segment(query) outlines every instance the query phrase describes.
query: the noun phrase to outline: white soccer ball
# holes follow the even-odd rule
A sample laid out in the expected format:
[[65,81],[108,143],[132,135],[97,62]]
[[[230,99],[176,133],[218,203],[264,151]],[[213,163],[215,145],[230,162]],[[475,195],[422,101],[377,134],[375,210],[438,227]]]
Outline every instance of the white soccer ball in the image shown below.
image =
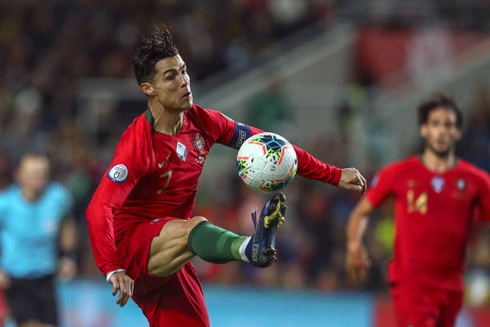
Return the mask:
[[239,149],[237,157],[237,168],[239,176],[251,189],[260,192],[273,192],[281,190],[291,182],[296,174],[297,168],[297,156],[293,147],[286,139],[279,135],[272,133],[261,133],[248,138]]

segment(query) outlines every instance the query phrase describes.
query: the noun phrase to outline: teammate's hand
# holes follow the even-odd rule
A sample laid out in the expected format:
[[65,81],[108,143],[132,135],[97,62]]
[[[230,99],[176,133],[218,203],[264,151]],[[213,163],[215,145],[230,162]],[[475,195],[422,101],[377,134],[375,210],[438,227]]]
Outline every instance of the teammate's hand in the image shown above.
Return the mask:
[[365,248],[362,244],[359,243],[355,244],[348,244],[347,249],[346,264],[346,268],[349,274],[350,278],[356,281],[361,281],[365,279],[367,275],[368,269],[370,265],[370,262],[368,258],[367,252]]
[[119,296],[116,302],[121,308],[127,303],[129,299],[133,294],[134,285],[134,281],[128,276],[127,276],[125,272],[116,272],[110,277],[109,281],[113,286],[112,296],[115,296],[119,290]]
[[357,191],[365,194],[367,188],[367,184],[365,179],[356,168],[346,168],[342,170],[342,174],[338,186],[340,188]]

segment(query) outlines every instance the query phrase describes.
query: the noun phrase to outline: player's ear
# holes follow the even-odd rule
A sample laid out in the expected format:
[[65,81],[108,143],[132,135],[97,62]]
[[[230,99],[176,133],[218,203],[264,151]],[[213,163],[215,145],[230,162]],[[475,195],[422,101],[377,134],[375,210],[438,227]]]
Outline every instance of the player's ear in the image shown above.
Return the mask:
[[427,128],[427,124],[421,124],[419,129],[421,137],[425,139],[426,138],[428,133]]
[[154,93],[154,89],[151,83],[145,82],[141,84],[140,87],[143,92],[144,93],[148,96],[152,96]]
[[456,140],[458,141],[461,140],[462,136],[462,132],[461,128],[457,128],[456,136]]

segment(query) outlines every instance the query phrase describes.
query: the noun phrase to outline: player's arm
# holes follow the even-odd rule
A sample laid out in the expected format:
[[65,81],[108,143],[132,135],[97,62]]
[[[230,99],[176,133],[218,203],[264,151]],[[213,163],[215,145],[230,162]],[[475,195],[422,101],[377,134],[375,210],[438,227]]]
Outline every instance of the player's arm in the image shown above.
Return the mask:
[[72,279],[75,275],[77,270],[76,261],[76,255],[75,255],[77,240],[77,229],[75,219],[72,215],[67,215],[62,221],[60,231],[60,248],[61,256],[58,265],[58,271],[61,278],[66,279]]
[[125,131],[115,153],[112,163],[104,175],[86,211],[86,215],[93,254],[97,265],[106,277],[107,281],[113,285],[113,296],[120,292],[116,303],[123,307],[132,295],[134,285],[134,281],[126,274],[122,265],[119,261],[114,236],[113,218],[143,174],[144,163],[148,156],[145,152],[145,145],[141,143],[141,138],[134,132]]
[[116,295],[118,291],[120,292],[116,303],[122,307],[127,303],[133,292],[134,282],[126,273],[118,259],[114,236],[114,230],[112,221],[115,213],[122,205],[136,183],[138,179],[134,177],[129,177],[132,172],[128,171],[128,176],[125,181],[119,182],[111,180],[109,176],[114,166],[119,164],[114,160],[112,165],[105,174],[90,203],[86,213],[90,238],[93,252],[96,263],[106,278],[113,286],[112,294]]
[[399,168],[393,168],[396,166],[390,165],[384,169],[373,179],[372,186],[361,199],[352,212],[349,218],[346,231],[347,243],[346,267],[351,278],[355,280],[362,280],[367,276],[367,272],[370,264],[366,249],[363,244],[362,240],[368,224],[368,217],[372,210],[377,207],[389,196],[395,194],[394,187]]
[[[322,181],[344,189],[358,191],[364,193],[367,187],[365,179],[356,168],[351,168],[341,169],[331,165],[322,162],[313,156],[297,146],[293,145],[298,159],[298,168],[297,173],[306,178]],[[212,130],[210,132],[215,135],[217,142],[238,149],[246,139],[253,135],[264,132],[262,130],[232,120],[217,111],[209,110],[205,110],[207,119]]]
[[490,177],[486,172],[482,172],[482,184],[479,197],[479,205],[481,209],[482,213],[483,216],[485,220],[490,221]]
[[368,217],[373,208],[370,202],[366,196],[363,196],[359,203],[356,206],[350,216],[347,226],[347,246],[346,267],[350,276],[354,280],[364,280],[367,275],[367,272],[370,264],[367,253],[362,241],[368,222]]

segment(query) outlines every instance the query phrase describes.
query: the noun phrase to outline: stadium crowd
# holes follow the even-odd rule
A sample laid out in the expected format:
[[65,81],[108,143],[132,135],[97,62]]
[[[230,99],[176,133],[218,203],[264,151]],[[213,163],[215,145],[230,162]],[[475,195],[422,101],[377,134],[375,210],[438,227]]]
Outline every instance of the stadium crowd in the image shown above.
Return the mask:
[[[85,77],[133,78],[129,63],[132,50],[141,32],[153,23],[163,21],[173,30],[197,87],[202,80],[221,70],[244,70],[252,65],[254,55],[271,43],[314,21],[327,25],[335,7],[328,1],[290,2],[289,8],[278,1],[245,0],[239,1],[143,0],[139,1],[49,0],[44,1],[20,0],[0,3],[0,89],[0,189],[12,183],[13,166],[23,153],[29,150],[46,152],[51,156],[53,178],[64,183],[73,194],[80,241],[77,248],[79,271],[84,276],[101,277],[91,255],[84,213],[88,202],[108,163],[107,159],[112,153],[105,153],[85,135],[76,120],[78,108],[75,95],[78,79]],[[227,284],[247,284],[291,288],[309,287],[325,291],[364,288],[382,291],[386,286],[386,265],[390,258],[393,236],[393,223],[389,208],[380,210],[369,229],[367,242],[372,261],[370,278],[365,285],[355,285],[348,279],[344,269],[345,249],[345,226],[350,212],[358,199],[357,195],[299,178],[286,190],[289,202],[288,220],[278,235],[280,258],[279,263],[266,270],[256,270],[245,264],[212,265],[202,261],[195,261],[203,281]],[[206,217],[215,224],[242,234],[251,234],[250,210],[261,206],[262,198],[245,187],[233,171],[224,181],[222,192],[213,196],[199,197],[195,212]],[[487,85],[475,92],[473,107],[467,112],[464,136],[458,151],[459,155],[490,172],[490,93]],[[318,134],[313,143],[300,145],[323,161],[342,167],[347,163],[348,133],[333,140]],[[489,228],[478,228],[478,236],[471,248],[470,267],[490,269],[490,253],[484,241],[490,238]],[[339,126],[347,126],[353,111],[347,98],[345,104],[338,108]],[[370,180],[380,166],[373,162],[357,168]],[[201,195],[206,193],[206,185],[202,185]],[[415,149],[407,149],[407,155],[414,153]]]

